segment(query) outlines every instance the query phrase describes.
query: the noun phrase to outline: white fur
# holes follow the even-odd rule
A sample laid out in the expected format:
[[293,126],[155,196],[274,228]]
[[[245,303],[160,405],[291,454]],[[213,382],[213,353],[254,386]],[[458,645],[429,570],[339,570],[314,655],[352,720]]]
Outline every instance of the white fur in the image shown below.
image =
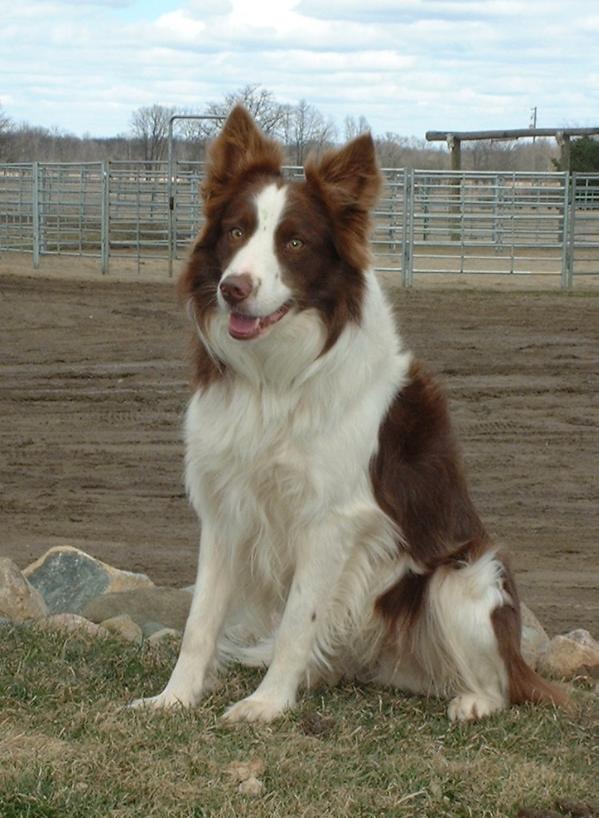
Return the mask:
[[[493,557],[459,571],[441,573],[432,580],[429,614],[420,627],[417,645],[388,645],[383,621],[374,614],[374,600],[413,566],[397,549],[398,530],[375,502],[368,467],[377,449],[379,427],[394,396],[406,382],[411,356],[402,350],[390,308],[372,271],[367,272],[361,324],[348,323],[333,347],[321,356],[326,332],[316,311],[291,311],[261,337],[247,343],[229,336],[225,305],[211,318],[202,339],[227,368],[227,376],[196,392],[188,408],[185,427],[187,491],[202,524],[197,582],[179,659],[163,693],[135,703],[162,707],[195,704],[203,693],[218,662],[230,658],[269,667],[257,691],[227,711],[228,720],[270,721],[294,704],[298,687],[323,676],[332,680],[344,674],[363,675],[419,692],[450,690],[462,697],[452,706],[451,717],[464,718],[500,707],[505,693],[488,613],[502,600]],[[257,282],[252,308],[262,315],[276,309],[289,298],[274,250],[274,233],[285,207],[285,189],[271,185],[257,195],[258,229],[232,260],[225,273],[248,273]]]

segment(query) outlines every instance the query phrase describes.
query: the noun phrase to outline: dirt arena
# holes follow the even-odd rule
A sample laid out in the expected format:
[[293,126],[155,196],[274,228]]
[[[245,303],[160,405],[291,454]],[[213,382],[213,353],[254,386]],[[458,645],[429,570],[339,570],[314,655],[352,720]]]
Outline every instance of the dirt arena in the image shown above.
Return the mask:
[[[176,302],[172,284],[150,280],[115,281],[111,278],[62,276],[45,272],[15,274],[16,264],[6,255],[0,259],[0,420],[0,555],[12,557],[22,568],[52,545],[70,543],[120,567],[148,573],[157,583],[180,586],[193,582],[196,558],[197,526],[183,493],[181,422],[187,398],[186,321]],[[410,292],[394,291],[405,340],[445,380],[471,480],[472,491],[483,517],[496,539],[510,548],[523,596],[552,634],[580,625],[599,635],[599,379],[599,290],[563,294],[554,288],[545,292],[417,287]]]

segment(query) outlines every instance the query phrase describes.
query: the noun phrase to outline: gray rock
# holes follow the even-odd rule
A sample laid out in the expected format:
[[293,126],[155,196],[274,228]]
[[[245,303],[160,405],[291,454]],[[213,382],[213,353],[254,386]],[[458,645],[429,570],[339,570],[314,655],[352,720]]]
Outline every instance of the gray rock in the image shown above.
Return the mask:
[[105,594],[96,598],[86,605],[82,612],[84,616],[94,622],[99,623],[109,618],[123,614],[128,614],[142,629],[148,622],[160,623],[165,627],[183,630],[188,615],[191,602],[191,595],[184,590],[165,587],[156,587],[147,589],[141,589]]
[[108,619],[101,622],[100,627],[118,635],[129,641],[141,644],[143,636],[141,627],[127,614],[122,614]]
[[68,546],[59,546],[51,549],[38,560],[27,567],[23,573],[29,581],[42,595],[51,613],[80,613],[91,600],[103,593],[121,591],[129,588],[146,587],[153,587],[153,583],[144,575],[116,569],[75,548]]
[[589,631],[581,628],[573,630],[566,634],[567,638],[572,640],[582,646],[590,649],[595,652],[599,650],[599,642],[593,638]]
[[48,609],[41,594],[29,582],[13,561],[6,558],[0,558],[0,615],[13,622],[22,622],[29,619],[36,619],[47,615]]
[[580,674],[585,669],[599,667],[599,643],[586,631],[582,629],[577,629],[568,634],[556,636],[549,643],[540,658],[539,667],[542,672],[555,678],[566,680],[571,679]]
[[546,649],[549,642],[549,637],[540,622],[531,610],[523,603],[521,603],[522,631],[521,648],[523,657],[532,668],[536,669],[541,656]]

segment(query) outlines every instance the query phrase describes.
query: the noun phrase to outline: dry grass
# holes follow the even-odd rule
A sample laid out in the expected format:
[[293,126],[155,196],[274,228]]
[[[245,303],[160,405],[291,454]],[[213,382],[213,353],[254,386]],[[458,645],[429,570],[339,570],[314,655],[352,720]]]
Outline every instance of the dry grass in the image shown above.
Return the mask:
[[[147,713],[122,709],[129,698],[157,691],[166,680],[176,656],[176,644],[157,649],[130,647],[115,639],[102,640],[4,625],[0,627],[0,812],[1,818],[125,818],[225,816],[304,816],[310,818],[354,816],[483,817],[516,815],[523,806],[540,818],[564,799],[579,805],[592,799],[596,778],[593,768],[593,712],[597,713],[594,694],[580,689],[575,695],[580,709],[575,718],[547,709],[517,708],[476,725],[452,726],[446,721],[444,703],[405,697],[393,691],[345,685],[304,695],[298,710],[273,726],[225,727],[218,718],[227,704],[250,691],[258,679],[254,671],[238,670],[227,675],[222,687],[193,712]],[[260,795],[244,795],[230,764],[259,759],[264,765]]]

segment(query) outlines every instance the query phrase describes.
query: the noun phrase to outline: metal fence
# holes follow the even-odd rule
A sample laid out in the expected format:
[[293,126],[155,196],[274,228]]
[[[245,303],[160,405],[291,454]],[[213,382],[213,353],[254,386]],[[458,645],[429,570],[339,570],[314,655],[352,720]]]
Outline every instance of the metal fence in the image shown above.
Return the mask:
[[[387,169],[384,194],[375,213],[373,240],[377,268],[396,275],[404,286],[410,286],[417,276],[441,274],[513,275],[548,274],[560,275],[562,287],[571,287],[575,276],[599,275],[599,174],[480,172],[460,172]],[[139,271],[146,260],[163,260],[170,274],[174,260],[183,257],[201,224],[200,186],[203,176],[202,163],[174,161],[170,181],[167,162],[106,162],[82,163],[40,163],[0,164],[0,251],[31,252],[35,268],[46,255],[65,254],[98,258],[101,271],[108,274],[112,262],[122,257],[135,262]],[[285,168],[288,176],[302,176],[301,168]]]

